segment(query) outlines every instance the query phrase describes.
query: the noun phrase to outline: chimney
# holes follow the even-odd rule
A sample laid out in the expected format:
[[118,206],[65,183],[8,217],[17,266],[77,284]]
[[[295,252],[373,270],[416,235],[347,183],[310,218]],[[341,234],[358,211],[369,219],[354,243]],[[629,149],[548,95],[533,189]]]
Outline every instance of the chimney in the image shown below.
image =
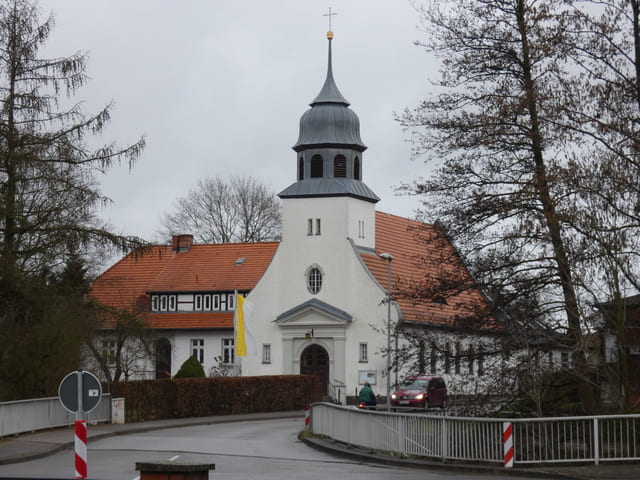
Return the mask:
[[174,235],[172,238],[172,252],[188,252],[193,244],[193,235],[189,234],[183,234],[181,235]]

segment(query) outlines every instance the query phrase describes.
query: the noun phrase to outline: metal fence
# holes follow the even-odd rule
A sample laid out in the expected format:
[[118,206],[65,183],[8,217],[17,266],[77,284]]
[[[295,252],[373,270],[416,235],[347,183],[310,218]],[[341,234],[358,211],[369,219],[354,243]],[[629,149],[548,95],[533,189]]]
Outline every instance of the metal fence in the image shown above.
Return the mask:
[[447,460],[460,460],[478,462],[503,463],[505,459],[503,429],[505,422],[513,426],[514,464],[594,462],[609,461],[640,461],[640,415],[630,415],[520,419],[470,418],[437,415],[364,410],[325,403],[312,404],[310,428],[312,432],[348,444],[401,455],[426,457]]
[[[58,397],[49,397],[45,398],[24,400],[0,403],[0,438],[10,435],[63,426],[73,425],[75,418],[75,414],[70,413],[63,408]],[[87,422],[94,423],[111,421],[111,394],[103,394],[101,401],[93,411],[86,415]]]

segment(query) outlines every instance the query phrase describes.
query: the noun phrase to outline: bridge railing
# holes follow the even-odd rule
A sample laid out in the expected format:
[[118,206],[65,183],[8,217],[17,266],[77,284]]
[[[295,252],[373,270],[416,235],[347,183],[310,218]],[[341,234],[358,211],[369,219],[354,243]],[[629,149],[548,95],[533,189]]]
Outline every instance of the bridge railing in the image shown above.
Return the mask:
[[517,419],[456,417],[443,414],[393,412],[366,410],[323,403],[312,404],[311,415],[311,430],[314,434],[323,435],[343,443],[401,455],[425,457],[443,460],[458,460],[478,462],[505,463],[505,424],[510,424],[513,434],[512,439],[515,464],[564,463],[618,461],[640,461],[640,415],[629,415]]
[[[73,425],[76,416],[64,409],[60,402],[58,397],[46,397],[48,398],[33,399],[5,402],[0,403],[0,438],[11,435],[64,426]],[[93,411],[86,415],[87,421],[91,423],[98,422],[111,422],[111,394],[103,394],[101,401]]]

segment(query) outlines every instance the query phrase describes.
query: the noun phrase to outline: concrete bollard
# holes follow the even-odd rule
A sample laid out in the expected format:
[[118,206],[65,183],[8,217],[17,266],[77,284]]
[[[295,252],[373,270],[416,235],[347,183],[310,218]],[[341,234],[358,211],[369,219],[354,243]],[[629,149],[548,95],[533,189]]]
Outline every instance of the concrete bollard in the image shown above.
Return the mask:
[[209,480],[209,470],[215,470],[215,464],[206,464],[184,463],[166,461],[162,462],[136,462],[136,470],[140,472],[140,480]]

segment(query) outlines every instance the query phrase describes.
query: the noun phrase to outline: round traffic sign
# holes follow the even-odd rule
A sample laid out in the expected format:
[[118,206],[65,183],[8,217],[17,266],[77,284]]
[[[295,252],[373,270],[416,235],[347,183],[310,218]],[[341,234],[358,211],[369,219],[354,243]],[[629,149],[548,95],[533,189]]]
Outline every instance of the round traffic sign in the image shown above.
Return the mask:
[[100,382],[97,377],[89,372],[80,370],[78,371],[69,373],[60,383],[58,392],[60,401],[64,408],[72,413],[87,413],[95,409],[101,399],[102,393],[102,387]]

